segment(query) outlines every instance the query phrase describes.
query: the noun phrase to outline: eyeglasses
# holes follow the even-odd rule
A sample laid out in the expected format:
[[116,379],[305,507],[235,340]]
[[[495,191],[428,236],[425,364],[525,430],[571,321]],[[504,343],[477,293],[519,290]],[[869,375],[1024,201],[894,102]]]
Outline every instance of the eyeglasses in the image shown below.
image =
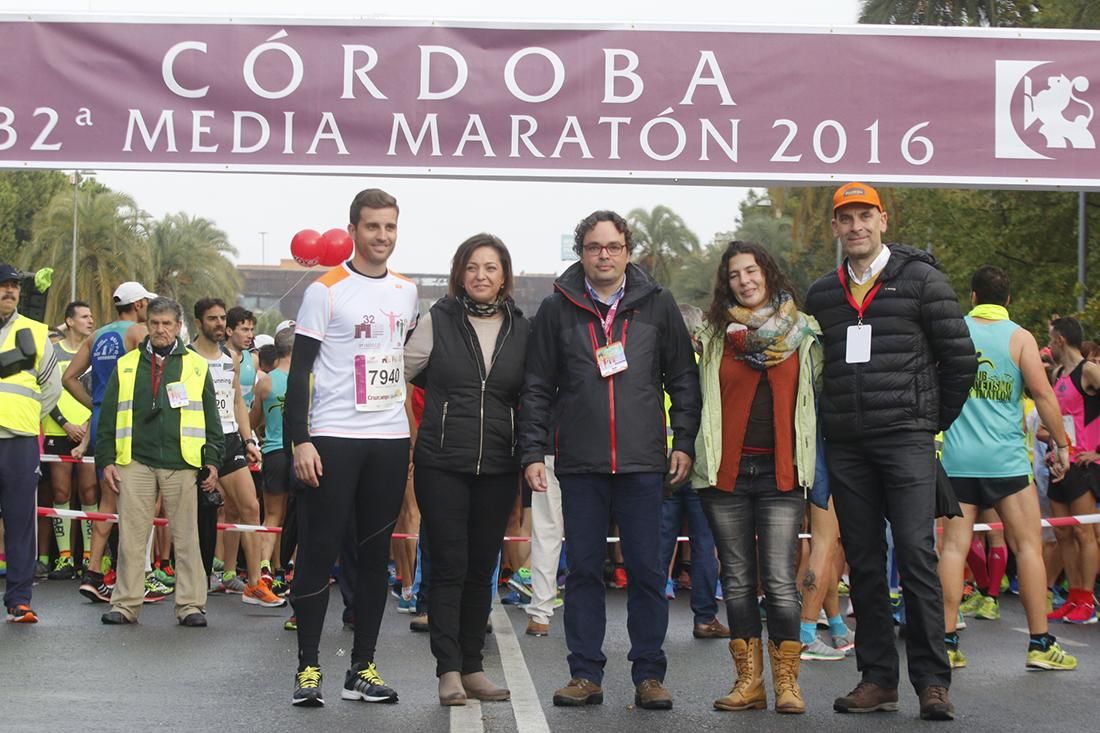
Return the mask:
[[616,256],[621,254],[626,248],[624,244],[618,243],[614,243],[603,245],[592,243],[583,246],[583,251],[586,255],[595,256],[600,254],[601,250],[606,250],[609,256]]

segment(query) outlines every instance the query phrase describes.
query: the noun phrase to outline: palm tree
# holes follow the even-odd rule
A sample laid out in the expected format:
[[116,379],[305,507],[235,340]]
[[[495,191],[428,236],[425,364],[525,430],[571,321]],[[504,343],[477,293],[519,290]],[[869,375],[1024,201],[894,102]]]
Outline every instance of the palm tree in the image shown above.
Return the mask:
[[[77,195],[78,242],[76,276],[76,297],[90,304],[98,323],[113,320],[115,315],[112,299],[113,290],[119,283],[129,280],[146,281],[150,272],[149,250],[145,237],[148,217],[129,196],[98,185],[84,185]],[[55,293],[49,299],[46,315],[48,323],[58,323],[62,320],[72,268],[73,214],[73,195],[66,190],[54,195],[46,207],[35,216],[33,241],[21,251],[20,266],[28,271],[51,266],[54,270]]]
[[864,0],[859,19],[859,23],[916,25],[1017,27],[1027,21],[1035,11],[1033,3],[1011,0]]
[[228,257],[237,255],[237,250],[230,245],[226,234],[207,219],[181,213],[169,214],[152,225],[149,239],[152,258],[152,291],[176,299],[184,308],[185,317],[189,318],[195,302],[204,297],[220,297],[230,306],[235,304],[241,288],[241,278],[234,263]]
[[699,252],[699,239],[687,226],[681,217],[665,205],[658,205],[650,211],[640,208],[632,209],[627,218],[631,229],[634,246],[634,261],[645,269],[662,285],[670,285],[678,261],[690,254]]

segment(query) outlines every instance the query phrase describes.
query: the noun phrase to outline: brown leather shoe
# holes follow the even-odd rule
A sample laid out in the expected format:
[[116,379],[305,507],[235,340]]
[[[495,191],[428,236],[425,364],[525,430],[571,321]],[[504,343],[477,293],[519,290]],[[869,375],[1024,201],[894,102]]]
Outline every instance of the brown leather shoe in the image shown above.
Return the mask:
[[530,617],[526,630],[526,635],[538,637],[544,637],[549,635],[549,623],[541,623]]
[[949,721],[955,719],[955,709],[949,698],[948,688],[941,686],[930,686],[925,688],[918,693],[920,708],[920,719],[927,720]]
[[603,700],[602,688],[594,682],[583,678],[572,678],[565,687],[555,691],[552,703],[556,706],[582,706],[592,704],[602,704]]
[[646,679],[636,686],[635,705],[640,708],[652,710],[670,710],[673,706],[673,701],[671,696],[660,681],[656,679]]
[[863,713],[880,711],[887,712],[896,712],[898,708],[898,693],[897,688],[886,688],[868,681],[861,681],[848,695],[838,698],[834,701],[834,711],[842,713]]
[[726,639],[730,638],[730,630],[720,622],[717,618],[713,618],[710,622],[703,624],[695,624],[693,631],[694,638],[701,639]]

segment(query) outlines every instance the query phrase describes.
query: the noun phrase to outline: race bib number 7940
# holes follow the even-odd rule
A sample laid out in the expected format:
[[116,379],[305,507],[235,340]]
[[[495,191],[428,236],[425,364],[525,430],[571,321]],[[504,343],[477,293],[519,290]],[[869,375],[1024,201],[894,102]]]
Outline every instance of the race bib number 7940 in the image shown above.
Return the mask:
[[403,364],[403,351],[387,351],[355,355],[354,360],[355,390],[355,408],[359,411],[381,411],[391,409],[404,404],[406,392]]

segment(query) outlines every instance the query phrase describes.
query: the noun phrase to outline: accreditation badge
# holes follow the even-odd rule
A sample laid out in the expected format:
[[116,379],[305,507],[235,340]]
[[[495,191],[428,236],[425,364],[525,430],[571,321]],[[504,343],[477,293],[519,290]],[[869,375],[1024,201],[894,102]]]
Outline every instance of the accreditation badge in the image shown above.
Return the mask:
[[602,377],[606,378],[626,370],[628,366],[625,354],[624,348],[621,342],[617,341],[597,349],[596,354],[596,358],[600,371]]

